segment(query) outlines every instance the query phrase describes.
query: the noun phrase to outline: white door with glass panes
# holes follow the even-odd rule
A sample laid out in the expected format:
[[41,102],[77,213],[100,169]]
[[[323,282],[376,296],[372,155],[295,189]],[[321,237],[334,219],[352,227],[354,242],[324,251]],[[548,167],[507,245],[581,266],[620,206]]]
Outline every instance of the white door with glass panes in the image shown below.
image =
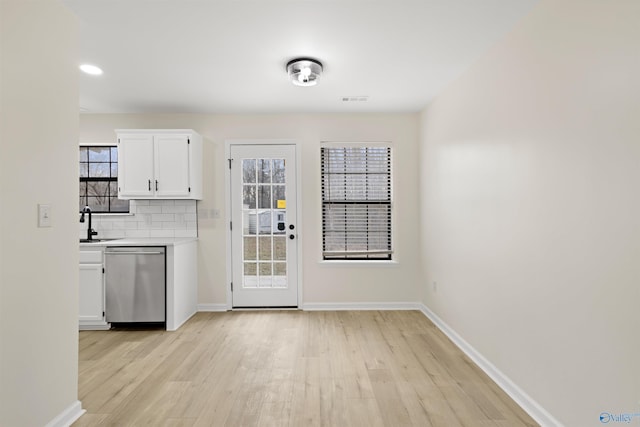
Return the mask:
[[232,216],[231,233],[232,257],[232,307],[298,307],[297,262],[296,181],[296,160],[295,145],[230,145],[231,183],[231,212]]

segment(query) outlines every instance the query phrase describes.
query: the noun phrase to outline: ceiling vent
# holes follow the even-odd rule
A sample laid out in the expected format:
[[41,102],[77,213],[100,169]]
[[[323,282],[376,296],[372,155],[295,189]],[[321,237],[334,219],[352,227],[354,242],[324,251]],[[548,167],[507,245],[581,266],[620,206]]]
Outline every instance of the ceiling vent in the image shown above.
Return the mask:
[[344,102],[367,102],[369,98],[368,96],[346,96],[341,98],[341,100]]

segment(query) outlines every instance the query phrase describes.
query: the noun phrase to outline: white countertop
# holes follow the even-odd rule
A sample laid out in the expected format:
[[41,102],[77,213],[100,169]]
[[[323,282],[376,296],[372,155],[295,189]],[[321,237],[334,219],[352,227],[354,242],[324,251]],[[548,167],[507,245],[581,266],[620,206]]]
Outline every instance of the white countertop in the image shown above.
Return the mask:
[[86,243],[80,243],[80,247],[84,248],[94,246],[100,246],[104,247],[109,246],[174,246],[199,240],[195,237],[186,237],[184,238],[127,238],[108,240],[98,242]]

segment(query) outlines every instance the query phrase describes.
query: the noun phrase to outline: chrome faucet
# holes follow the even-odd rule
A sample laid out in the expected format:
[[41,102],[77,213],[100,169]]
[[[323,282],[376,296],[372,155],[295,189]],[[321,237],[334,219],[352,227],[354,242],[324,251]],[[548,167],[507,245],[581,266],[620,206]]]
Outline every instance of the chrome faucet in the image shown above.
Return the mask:
[[85,206],[82,210],[81,212],[82,214],[80,218],[80,222],[83,223],[85,222],[85,213],[89,214],[88,215],[87,240],[89,241],[94,240],[91,238],[99,233],[92,229],[92,215],[91,210],[89,206]]

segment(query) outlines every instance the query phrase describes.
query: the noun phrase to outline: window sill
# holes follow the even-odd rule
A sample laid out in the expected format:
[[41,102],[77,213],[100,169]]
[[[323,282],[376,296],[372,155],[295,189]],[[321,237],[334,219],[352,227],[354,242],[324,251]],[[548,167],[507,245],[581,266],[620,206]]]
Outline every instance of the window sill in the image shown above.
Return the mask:
[[122,216],[134,216],[135,214],[130,212],[128,213],[92,213],[92,216],[101,216],[105,217]]
[[322,267],[351,267],[358,268],[367,267],[386,268],[390,268],[397,267],[401,264],[396,260],[376,260],[372,261],[358,260],[322,260],[317,263]]

